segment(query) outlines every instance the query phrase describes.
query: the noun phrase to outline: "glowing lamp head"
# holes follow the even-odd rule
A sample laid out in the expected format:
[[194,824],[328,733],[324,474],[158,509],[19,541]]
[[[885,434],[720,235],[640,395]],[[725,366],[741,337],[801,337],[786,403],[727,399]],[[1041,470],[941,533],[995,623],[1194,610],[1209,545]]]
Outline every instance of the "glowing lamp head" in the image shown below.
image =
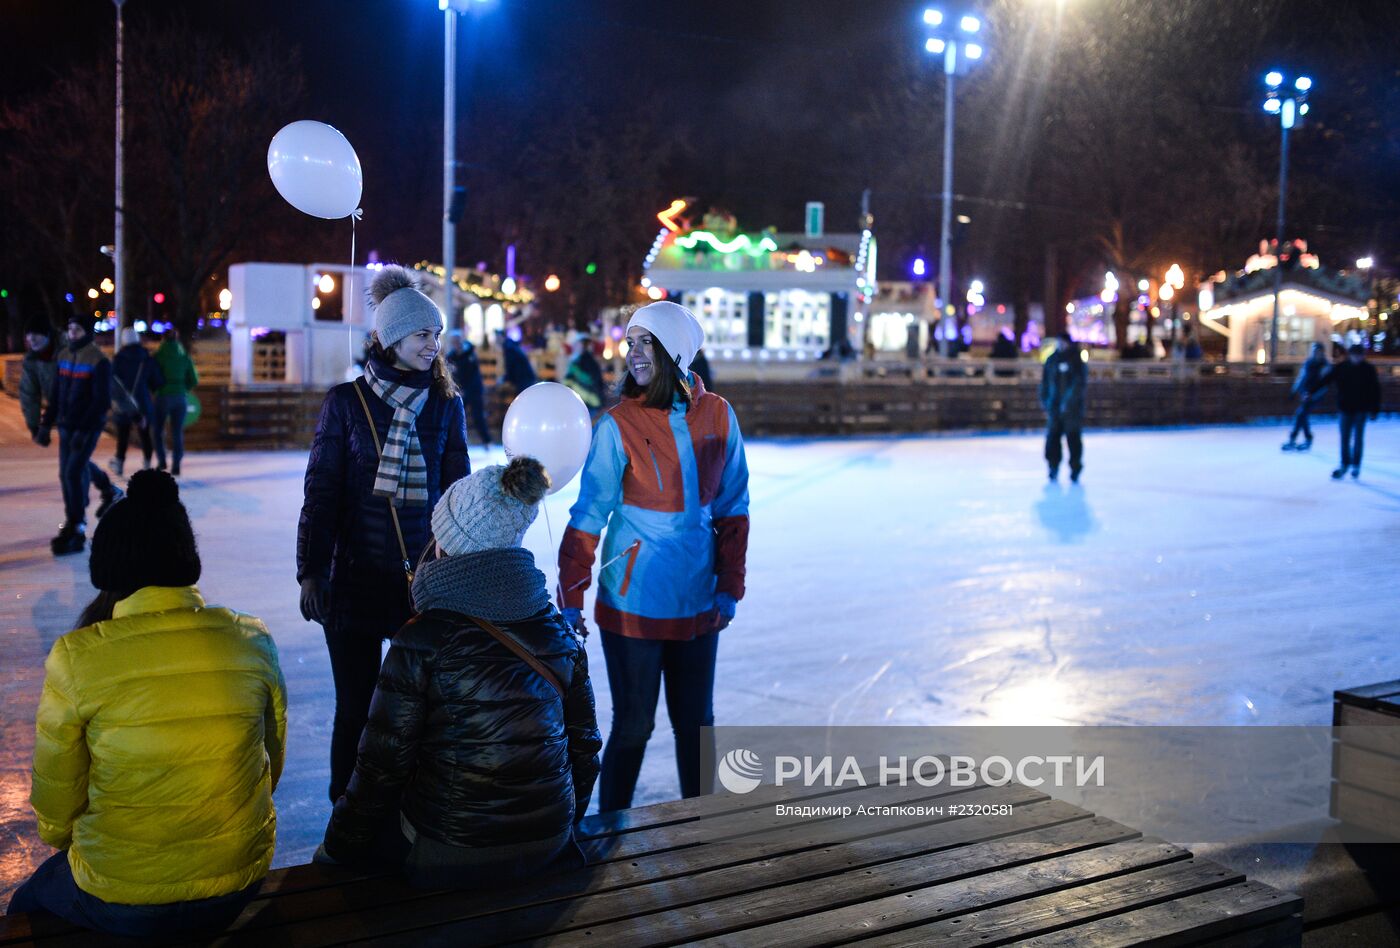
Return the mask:
[[226,311],[231,308],[232,300],[232,294],[230,290],[226,288],[219,292],[219,305],[220,309]]
[[1356,267],[1359,269],[1368,269],[1372,268],[1374,263],[1373,258],[1368,256],[1368,257],[1359,258],[1356,262]]
[[936,38],[929,38],[925,44],[926,51],[931,54],[942,54],[946,48],[946,44],[944,40]]
[[980,20],[976,17],[968,15],[961,18],[960,22],[960,26],[963,31],[970,34],[975,34],[980,30],[981,24]]
[[558,290],[561,284],[560,278],[557,275],[551,274],[544,280],[544,286],[547,292],[554,292]]
[[1281,104],[1279,100],[1275,98],[1271,98],[1266,100],[1263,107],[1266,112],[1270,114],[1278,114],[1281,109]]
[[938,10],[930,8],[925,10],[923,14],[923,22],[927,25],[936,27],[942,25],[944,18],[942,12]]
[[326,294],[334,292],[335,286],[335,281],[331,274],[326,273],[321,275],[317,281],[317,288],[321,293]]
[[1275,70],[1266,74],[1265,79],[1266,85],[1271,89],[1275,89],[1282,85],[1283,81],[1283,76],[1281,72]]
[[923,257],[918,257],[913,261],[912,268],[912,273],[916,276],[921,277],[927,274],[927,264]]
[[161,292],[158,292],[153,295],[153,302],[158,305],[164,303],[166,299],[165,294]]
[[1294,84],[1296,89],[1300,92],[1306,92],[1310,90],[1312,86],[1312,81],[1310,77],[1302,76],[1296,79]]
[[973,61],[980,60],[983,54],[983,49],[980,45],[972,43],[966,43],[963,48],[965,54],[968,59]]

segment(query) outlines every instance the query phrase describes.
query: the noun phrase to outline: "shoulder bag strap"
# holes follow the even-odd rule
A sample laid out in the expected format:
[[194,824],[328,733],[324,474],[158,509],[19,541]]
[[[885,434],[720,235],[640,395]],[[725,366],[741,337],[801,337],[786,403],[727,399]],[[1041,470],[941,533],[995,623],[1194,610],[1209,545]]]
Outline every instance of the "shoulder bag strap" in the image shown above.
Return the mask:
[[565,689],[561,681],[552,671],[513,636],[486,620],[473,616],[468,616],[471,621],[490,634],[509,649],[546,680],[559,695],[561,699],[565,697]]
[[[402,565],[408,582],[411,588],[414,576],[414,571],[408,555],[396,508],[393,504],[392,498],[385,498],[389,505],[390,512],[402,558]],[[376,448],[377,457],[382,458],[382,450],[374,420],[358,380],[351,383],[358,397],[371,430],[373,442]]]

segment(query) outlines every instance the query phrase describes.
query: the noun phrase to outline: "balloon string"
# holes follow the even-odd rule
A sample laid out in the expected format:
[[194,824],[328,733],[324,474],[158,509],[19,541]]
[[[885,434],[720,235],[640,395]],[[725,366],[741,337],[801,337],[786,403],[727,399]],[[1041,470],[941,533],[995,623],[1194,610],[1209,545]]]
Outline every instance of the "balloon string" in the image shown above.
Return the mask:
[[[599,573],[611,566],[611,565],[628,556],[636,549],[640,547],[640,540],[636,540],[617,555],[603,563],[599,568]],[[580,580],[571,586],[567,591],[572,591],[589,582],[591,578],[591,573],[590,576]]]
[[550,549],[553,553],[556,597],[556,601],[562,604],[563,599],[559,565],[558,548],[555,543],[552,532],[552,526],[549,515],[549,507],[547,499],[542,505],[545,517],[548,537],[550,542]]
[[350,265],[347,277],[347,286],[343,302],[343,317],[347,327],[347,343],[349,351],[350,363],[353,367],[357,360],[356,341],[356,325],[352,317],[355,298],[354,293],[356,250],[356,225],[363,213],[361,208],[356,208],[350,215],[352,231],[350,250]]

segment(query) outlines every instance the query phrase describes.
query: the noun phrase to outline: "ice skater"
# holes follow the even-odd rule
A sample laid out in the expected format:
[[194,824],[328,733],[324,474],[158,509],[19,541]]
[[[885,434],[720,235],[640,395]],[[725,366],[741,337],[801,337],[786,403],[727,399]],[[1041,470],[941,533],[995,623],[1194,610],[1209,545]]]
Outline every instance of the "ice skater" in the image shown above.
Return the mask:
[[486,417],[484,384],[477,352],[473,343],[464,337],[460,330],[453,329],[448,332],[446,358],[454,380],[461,394],[469,423],[476,430],[484,447],[490,447],[491,439]]
[[521,543],[551,483],[536,459],[518,456],[507,465],[484,468],[448,487],[432,512],[433,557],[416,571],[412,594],[420,615],[397,632],[388,650],[353,776],[328,825],[323,848],[328,857],[379,871],[400,865],[411,883],[434,889],[506,884],[563,864],[582,865],[572,828],[586,810],[599,769],[600,740],[585,648],[552,603],[546,579]]
[[159,470],[167,470],[165,430],[168,420],[170,431],[170,474],[180,477],[184,448],[184,431],[189,392],[198,385],[198,375],[193,362],[175,331],[171,329],[165,335],[155,355],[164,382],[159,390],[155,404],[154,447]]
[[638,309],[629,321],[627,362],[620,402],[599,419],[559,557],[564,614],[585,635],[582,608],[601,536],[607,529],[594,616],[600,629],[614,711],[599,783],[599,809],[605,812],[630,807],[663,682],[675,740],[680,789],[684,798],[710,792],[709,780],[701,772],[703,728],[714,724],[713,691],[718,635],[733,620],[744,593],[748,532],[748,470],[738,420],[726,400],[707,391],[689,367],[704,342],[704,332],[693,314],[675,303],[662,301]]
[[412,569],[430,540],[430,514],[445,488],[469,473],[463,404],[441,353],[442,314],[403,266],[381,269],[369,289],[376,335],[362,378],[332,387],[323,404],[308,461],[297,539],[297,570],[303,618],[322,624],[330,657],[336,700],[331,746],[330,800],[338,800],[348,783],[380,669],[381,642],[392,635],[413,615],[409,591]]
[[[50,387],[42,391],[44,404],[39,424],[32,440],[45,447],[50,443],[52,428],[57,427],[59,435],[59,475],[66,516],[58,534],[51,540],[51,550],[56,557],[82,552],[86,542],[86,514],[91,486],[97,486],[101,499],[95,515],[100,519],[123,493],[91,459],[105,425],[111,399],[111,363],[93,340],[93,319],[75,314],[69,317],[66,327],[67,345],[58,353]],[[25,371],[35,373],[31,382],[21,388],[30,391],[31,411],[34,387],[44,382],[46,371],[33,347],[26,357]]]
[[1045,456],[1050,480],[1057,480],[1062,457],[1061,438],[1067,443],[1071,481],[1078,483],[1083,466],[1082,435],[1087,368],[1084,355],[1067,330],[1057,336],[1057,347],[1044,364],[1039,396],[1048,419],[1045,440]]
[[592,341],[585,332],[573,332],[569,338],[570,357],[562,383],[579,395],[594,419],[601,410],[606,396],[603,370],[592,350]]
[[[1328,367],[1324,345],[1315,342],[1311,345],[1308,357],[1301,366],[1291,389],[1292,394],[1299,400],[1289,438],[1282,446],[1283,451],[1307,451],[1312,447],[1313,437],[1309,419],[1312,409],[1322,396],[1318,388]],[[1300,432],[1304,439],[1302,443],[1297,443]]]
[[114,357],[112,375],[114,416],[117,439],[116,451],[110,467],[117,476],[122,476],[131,432],[135,427],[141,444],[143,468],[150,468],[153,454],[153,434],[155,410],[153,392],[163,388],[164,378],[159,364],[146,350],[136,329],[128,327],[121,331],[121,347]]
[[1374,365],[1367,361],[1365,348],[1359,344],[1349,346],[1347,360],[1332,364],[1323,374],[1313,390],[1317,393],[1330,386],[1336,388],[1338,405],[1341,448],[1340,466],[1331,473],[1332,480],[1340,480],[1349,470],[1353,479],[1358,478],[1362,458],[1365,425],[1368,416],[1374,421],[1381,408],[1381,391],[1378,373]]

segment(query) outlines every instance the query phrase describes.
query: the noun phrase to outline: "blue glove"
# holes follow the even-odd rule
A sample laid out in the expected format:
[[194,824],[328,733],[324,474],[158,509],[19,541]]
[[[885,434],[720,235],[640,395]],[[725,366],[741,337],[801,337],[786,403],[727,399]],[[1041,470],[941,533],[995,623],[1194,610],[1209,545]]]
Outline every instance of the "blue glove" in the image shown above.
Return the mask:
[[586,637],[589,633],[580,608],[574,608],[570,607],[562,610],[562,614],[564,619],[571,629]]
[[725,618],[732,621],[736,615],[737,607],[737,602],[734,597],[726,593],[720,593],[716,594],[715,603],[715,609]]

